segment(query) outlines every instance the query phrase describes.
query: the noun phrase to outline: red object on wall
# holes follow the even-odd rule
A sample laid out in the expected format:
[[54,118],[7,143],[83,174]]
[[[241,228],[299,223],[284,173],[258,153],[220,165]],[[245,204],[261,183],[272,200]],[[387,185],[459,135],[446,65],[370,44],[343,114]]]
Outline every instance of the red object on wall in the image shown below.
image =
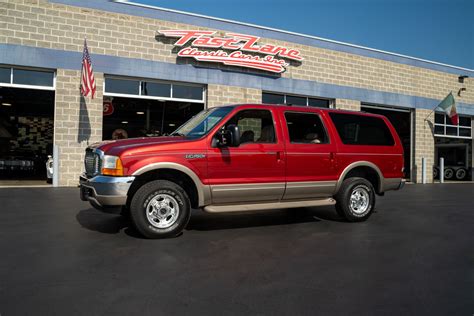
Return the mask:
[[112,103],[112,101],[104,101],[103,106],[103,115],[106,116],[112,115],[114,112],[114,107]]

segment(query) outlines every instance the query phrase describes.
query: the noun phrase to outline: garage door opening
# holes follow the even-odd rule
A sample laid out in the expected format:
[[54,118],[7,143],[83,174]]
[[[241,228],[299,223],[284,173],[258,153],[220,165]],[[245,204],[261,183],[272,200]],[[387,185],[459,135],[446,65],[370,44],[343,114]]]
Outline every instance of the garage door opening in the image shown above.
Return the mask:
[[52,155],[54,120],[54,91],[5,87],[0,87],[0,185],[19,185],[46,184],[47,180],[46,165],[48,155]]
[[204,105],[199,103],[192,103],[169,101],[147,100],[119,97],[106,97],[104,101],[103,136],[104,140],[118,139],[138,137],[145,137],[169,135],[175,130],[189,119],[204,109]]
[[405,109],[384,107],[380,106],[363,104],[361,110],[365,112],[383,115],[387,117],[396,130],[401,141],[403,146],[404,152],[404,176],[407,180],[411,180],[411,152],[412,136],[411,125],[412,127],[411,118],[411,114],[410,110]]
[[205,105],[204,99],[205,91],[204,86],[195,84],[170,82],[147,79],[137,79],[106,76],[105,81],[103,124],[103,140],[139,137],[161,136],[170,134],[185,122],[204,109]]

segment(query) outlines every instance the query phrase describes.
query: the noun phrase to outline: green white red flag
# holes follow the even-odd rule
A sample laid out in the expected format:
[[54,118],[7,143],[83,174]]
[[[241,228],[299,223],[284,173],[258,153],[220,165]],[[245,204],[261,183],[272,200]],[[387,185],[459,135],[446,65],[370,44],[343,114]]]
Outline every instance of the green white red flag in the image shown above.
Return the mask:
[[452,94],[452,92],[450,92],[441,102],[437,107],[442,108],[451,120],[451,121],[453,125],[458,125],[459,121],[459,118],[456,109],[455,100]]

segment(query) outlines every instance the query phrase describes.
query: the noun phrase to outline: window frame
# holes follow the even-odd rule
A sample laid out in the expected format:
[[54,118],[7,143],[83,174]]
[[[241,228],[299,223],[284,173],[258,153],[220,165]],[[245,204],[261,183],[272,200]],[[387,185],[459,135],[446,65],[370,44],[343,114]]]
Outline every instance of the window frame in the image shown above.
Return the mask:
[[[328,145],[332,144],[330,135],[328,132],[327,126],[325,125],[321,115],[322,114],[314,112],[298,111],[286,110],[283,112],[283,116],[285,121],[285,125],[287,130],[289,143],[295,145]],[[311,115],[315,115],[319,118],[325,133],[326,134],[327,142],[321,143],[308,143],[292,142],[291,139],[289,130],[288,123],[286,116],[286,113],[294,113]]]
[[[459,115],[460,118],[463,117],[469,118],[471,122],[471,126],[457,125],[448,124],[448,116],[443,112],[435,112],[435,116],[433,120],[433,135],[436,137],[441,137],[459,139],[473,139],[473,133],[472,118],[471,116],[463,115]],[[456,128],[456,135],[450,135],[446,134],[447,128]],[[470,136],[460,136],[460,129],[465,130],[470,130]],[[437,113],[439,115],[443,115],[443,123],[436,123],[436,117]],[[445,133],[441,134],[436,133],[436,128],[437,126],[442,127],[444,132]]]
[[[207,86],[205,85],[192,83],[171,81],[159,80],[144,78],[129,77],[109,75],[104,75],[103,94],[104,96],[119,97],[142,99],[156,100],[167,101],[186,102],[195,103],[202,103],[206,104],[206,98]],[[125,80],[138,81],[138,94],[115,93],[111,92],[106,92],[106,81],[109,77],[111,79],[121,80]],[[142,82],[169,84],[171,85],[170,90],[170,97],[154,96],[142,95]],[[195,99],[175,98],[173,96],[173,85],[189,86],[202,88],[202,99],[200,100]]]
[[[263,100],[263,95],[266,94],[271,94],[276,95],[283,96],[284,105],[287,105],[287,96],[294,97],[299,97],[306,98],[306,105],[290,105],[293,106],[306,107],[313,108],[330,109],[334,108],[335,100],[336,99],[326,98],[322,97],[305,95],[291,94],[283,93],[268,91],[262,91],[262,103],[264,103]],[[316,99],[328,101],[328,107],[317,107],[309,105],[309,99]]]
[[239,147],[252,144],[265,145],[265,144],[272,145],[278,144],[278,137],[277,133],[275,117],[274,113],[271,109],[255,108],[244,108],[246,109],[241,109],[237,111],[227,120],[223,123],[221,127],[218,128],[218,131],[227,126],[227,125],[235,116],[244,111],[266,111],[270,113],[274,130],[275,138],[274,142],[247,142],[239,145]]
[[[10,70],[10,80],[8,83],[0,82],[0,87],[17,88],[30,89],[39,90],[43,90],[56,91],[56,83],[57,71],[50,69],[45,69],[26,67],[16,67],[4,65],[0,65],[1,68],[8,69]],[[19,70],[23,70],[40,72],[53,73],[53,86],[35,85],[21,84],[13,83],[14,75],[14,69]]]

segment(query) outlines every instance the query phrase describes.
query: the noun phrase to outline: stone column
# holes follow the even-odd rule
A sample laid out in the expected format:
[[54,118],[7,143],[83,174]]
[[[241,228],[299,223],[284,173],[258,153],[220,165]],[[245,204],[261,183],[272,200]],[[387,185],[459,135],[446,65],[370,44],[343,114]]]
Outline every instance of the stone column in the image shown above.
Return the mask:
[[[426,158],[426,177],[427,183],[433,183],[433,174],[432,170],[434,165],[434,157],[435,151],[433,131],[434,113],[430,113],[431,110],[421,109],[416,109],[414,113],[414,128],[413,133],[414,137],[413,150],[414,164],[412,172],[412,179],[417,183],[422,183],[422,158]],[[427,119],[428,113],[429,117]]]
[[89,97],[85,98],[80,94],[80,71],[70,70],[58,69],[56,79],[55,110],[54,133],[54,144],[59,146],[59,186],[74,186],[78,184],[78,177],[83,171],[84,149],[90,144],[102,140],[103,86],[103,74],[94,72],[97,88],[95,99]]
[[232,86],[209,84],[207,87],[207,107],[209,108],[231,104],[236,104],[249,103],[249,104],[262,102],[262,91],[258,89],[246,88]]
[[355,111],[360,111],[361,107],[361,102],[356,100],[342,99],[336,99],[335,104],[336,109],[350,110]]

